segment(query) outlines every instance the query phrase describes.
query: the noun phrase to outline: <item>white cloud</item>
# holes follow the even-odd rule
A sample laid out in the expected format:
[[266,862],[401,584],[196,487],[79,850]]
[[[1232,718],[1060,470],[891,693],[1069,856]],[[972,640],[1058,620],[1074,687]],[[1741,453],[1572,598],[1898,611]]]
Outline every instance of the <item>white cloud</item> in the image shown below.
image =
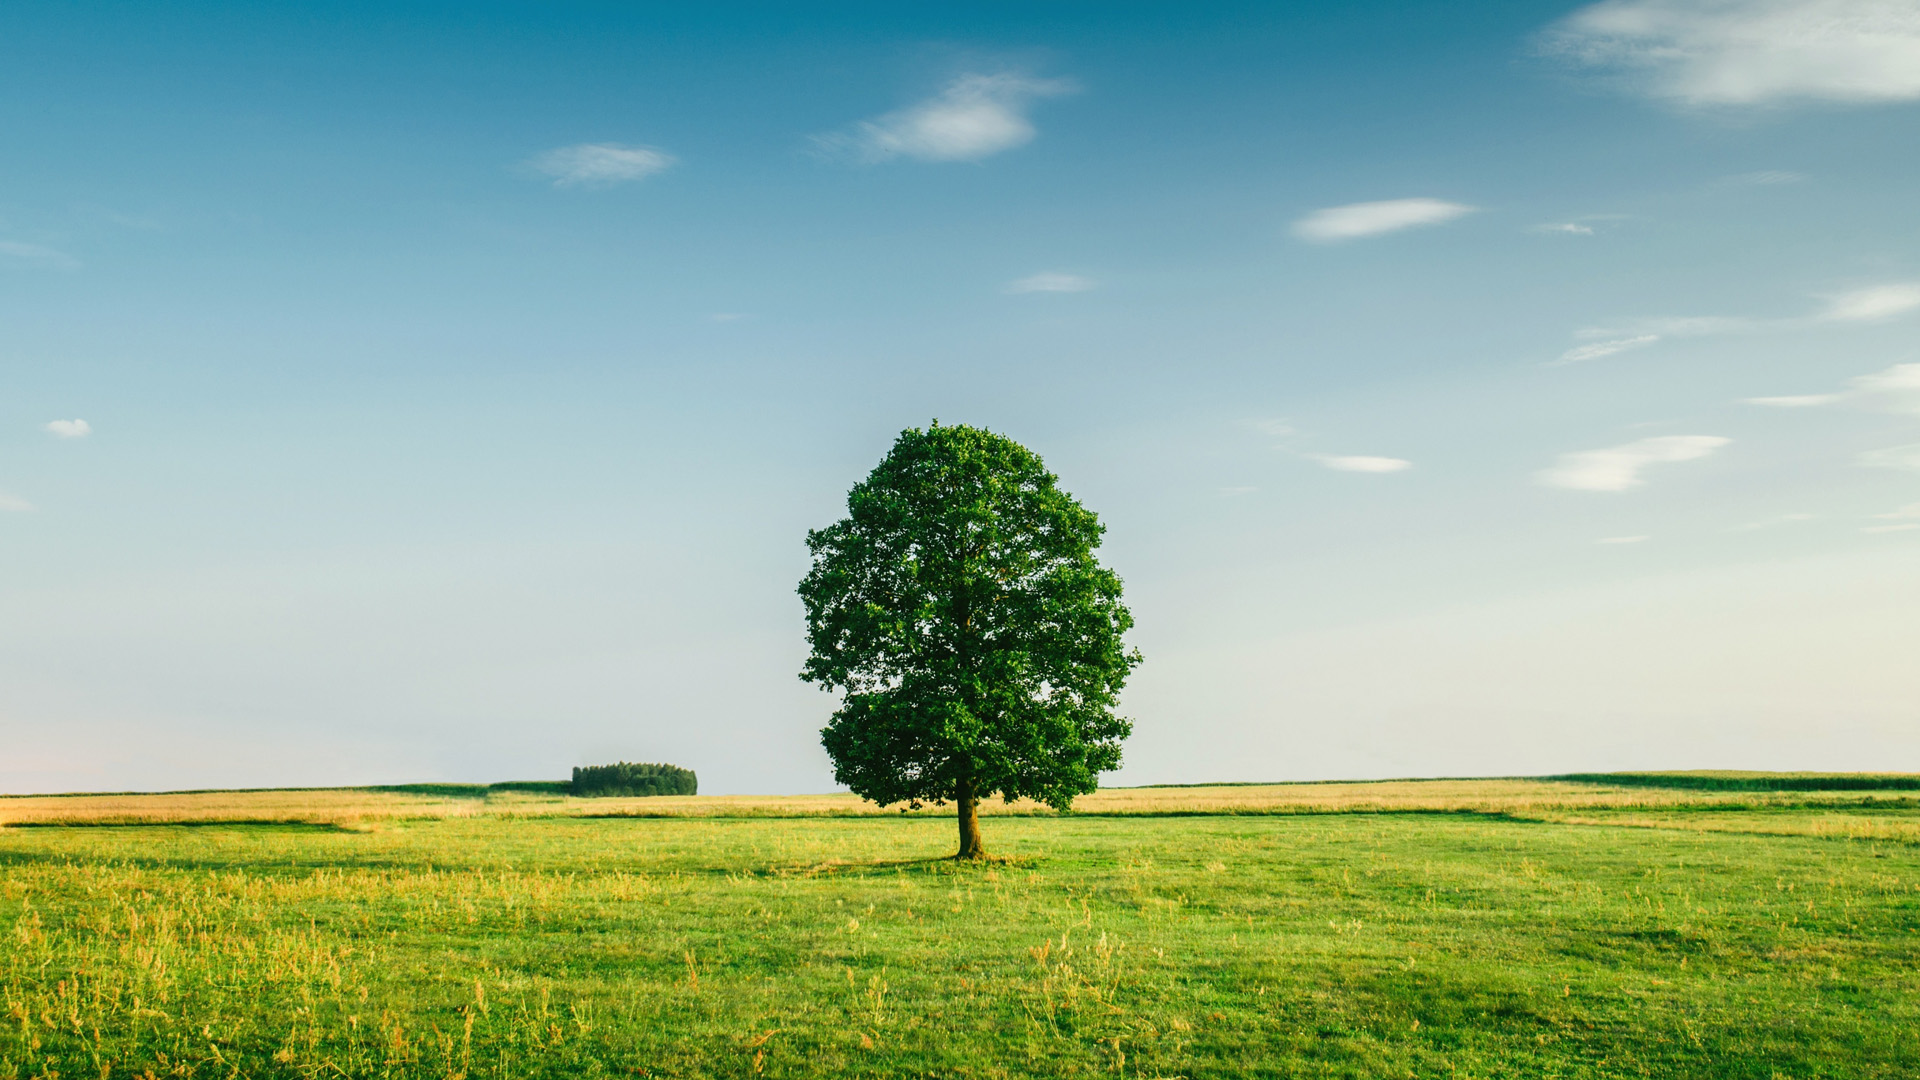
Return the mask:
[[1844,400],[1844,394],[1812,394],[1810,395],[1792,395],[1761,397],[1752,397],[1740,399],[1741,403],[1761,406],[1783,408],[1798,408],[1822,406]]
[[1318,242],[1331,242],[1383,234],[1414,227],[1439,225],[1475,211],[1475,207],[1429,198],[1402,199],[1351,204],[1317,210],[1294,223],[1294,232],[1302,238]]
[[1878,372],[1848,379],[1849,390],[1835,393],[1743,398],[1741,403],[1766,406],[1794,408],[1821,406],[1845,402],[1851,402],[1882,411],[1920,416],[1920,363],[1896,364]]
[[1693,106],[1755,106],[1807,100],[1862,104],[1920,99],[1920,6],[1909,0],[1608,0],[1583,8],[1548,30],[1544,48],[1577,64],[1623,77],[1629,87],[1648,96]]
[[1862,527],[1861,532],[1873,534],[1920,530],[1920,503],[1913,503],[1891,512],[1874,515],[1878,519],[1895,521],[1895,524]]
[[1276,437],[1283,437],[1295,435],[1298,431],[1289,419],[1281,417],[1256,419],[1248,422],[1255,429],[1265,434]]
[[552,178],[555,187],[602,188],[639,180],[661,172],[675,164],[677,159],[665,152],[652,147],[606,143],[588,143],[552,149],[535,157],[530,164],[534,169]]
[[[1920,309],[1920,282],[1896,282],[1865,287],[1824,297],[1824,308],[1812,315],[1767,319],[1721,316],[1644,318],[1609,327],[1588,327],[1576,331],[1575,338],[1607,338],[1567,350],[1554,365],[1577,362],[1648,344],[1664,337],[1685,338],[1809,330],[1837,324],[1885,321]],[[1765,401],[1769,404],[1790,405],[1786,399]]]
[[1626,545],[1642,543],[1650,539],[1649,535],[1632,535],[1600,538],[1595,543],[1606,545]]
[[1078,275],[1056,272],[1042,272],[1010,282],[1003,291],[1012,294],[1043,293],[1067,293],[1088,291],[1096,287],[1096,282]]
[[1865,288],[1829,297],[1827,309],[1818,316],[1822,321],[1876,321],[1888,319],[1908,312],[1920,307],[1920,283],[1894,283]]
[[91,425],[83,419],[76,418],[71,420],[54,420],[44,425],[45,430],[57,437],[64,439],[81,438],[89,435],[92,431]]
[[1730,439],[1714,436],[1666,436],[1643,439],[1613,448],[1562,454],[1554,467],[1535,474],[1537,481],[1547,486],[1586,491],[1622,491],[1638,486],[1643,482],[1640,473],[1650,465],[1689,461],[1705,457],[1729,443]]
[[35,509],[32,503],[15,496],[0,491],[0,512],[29,512]]
[[1920,471],[1920,444],[1908,444],[1863,452],[1856,456],[1855,463],[1863,467],[1896,469],[1906,471]]
[[0,241],[0,254],[34,263],[66,269],[74,269],[80,265],[79,260],[61,251],[40,245],[15,241]]
[[1037,99],[1073,92],[1077,87],[1069,80],[1036,78],[1012,73],[976,74],[961,75],[931,99],[856,125],[851,132],[817,137],[815,141],[829,151],[851,151],[871,163],[905,157],[926,161],[974,161],[1030,143],[1038,133],[1027,113]]
[[1855,394],[1865,398],[1874,405],[1886,411],[1908,414],[1920,415],[1920,362],[1894,365],[1877,373],[1861,376],[1848,380]]
[[1563,353],[1552,366],[1571,364],[1600,358],[1648,345],[1660,340],[1660,334],[1643,334],[1578,346]]
[[1533,227],[1533,231],[1543,233],[1589,236],[1595,234],[1596,230],[1591,226],[1575,222],[1545,223]]
[[1412,463],[1408,460],[1381,456],[1359,455],[1321,455],[1310,455],[1327,468],[1339,471],[1370,473],[1389,473],[1402,471],[1411,467]]

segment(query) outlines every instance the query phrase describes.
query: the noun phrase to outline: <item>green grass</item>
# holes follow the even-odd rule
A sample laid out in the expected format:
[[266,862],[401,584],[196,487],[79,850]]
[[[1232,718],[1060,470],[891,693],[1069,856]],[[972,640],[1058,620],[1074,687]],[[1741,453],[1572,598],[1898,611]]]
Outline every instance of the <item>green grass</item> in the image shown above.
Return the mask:
[[[952,849],[951,823],[935,819],[455,819],[398,823],[370,833],[291,824],[0,829],[0,1077],[1126,1076],[1131,1077],[1908,1077],[1920,1074],[1920,847],[1896,841],[1789,835],[1807,811],[1721,811],[1708,829],[1687,828],[1685,810],[1651,823],[1557,823],[1451,813],[988,820],[987,840],[1012,862],[968,868],[930,858]],[[1910,806],[1877,811],[1895,833],[1920,821]]]
[[1560,775],[1541,779],[1594,783],[1620,787],[1664,788],[1703,791],[1805,791],[1920,790],[1920,777],[1912,774],[1873,773],[1764,772],[1699,770],[1693,771],[1597,773]]

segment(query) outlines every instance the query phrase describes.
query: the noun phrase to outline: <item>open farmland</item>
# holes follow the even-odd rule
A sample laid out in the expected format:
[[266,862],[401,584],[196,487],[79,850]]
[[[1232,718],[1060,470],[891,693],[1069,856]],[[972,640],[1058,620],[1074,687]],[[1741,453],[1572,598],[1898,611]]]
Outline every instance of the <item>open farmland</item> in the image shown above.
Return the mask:
[[[577,798],[562,794],[522,790],[529,785],[450,785],[155,793],[0,796],[0,825],[84,825],[298,823],[367,828],[382,822],[459,817],[919,817],[950,818],[951,807],[930,806],[911,813],[880,807],[849,794],[766,796],[678,796],[635,798]],[[1661,785],[1528,779],[1460,779],[1357,782],[1201,785],[1102,789],[1074,800],[1074,814],[1150,816],[1397,812],[1478,813],[1548,817],[1590,811],[1741,810],[1920,806],[1920,794],[1907,774],[1846,774],[1850,779],[1876,781],[1882,786],[1839,789],[1729,790],[1695,788],[1694,779],[1719,774],[1622,774],[1623,778],[1665,777]],[[996,816],[1058,816],[1049,807],[1029,801],[986,800],[979,812]],[[1811,774],[1740,774],[1750,777],[1795,778]]]
[[578,800],[535,793],[275,792],[0,799],[0,995],[0,1076],[572,1077],[587,1076],[944,1076],[1893,1077],[1919,1074],[1920,796],[1899,790],[1735,791],[1505,780],[1110,790],[1065,818],[1014,807],[987,822],[987,841],[1006,861],[978,867],[947,863],[954,827],[946,816],[871,814],[845,798]]

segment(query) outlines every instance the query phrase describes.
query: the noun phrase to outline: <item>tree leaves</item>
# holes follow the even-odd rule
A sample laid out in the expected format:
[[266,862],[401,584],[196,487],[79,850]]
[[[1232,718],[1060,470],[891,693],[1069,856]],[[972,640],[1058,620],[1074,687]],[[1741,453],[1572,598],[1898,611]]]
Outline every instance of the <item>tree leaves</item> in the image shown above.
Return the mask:
[[1095,515],[1062,490],[1035,454],[1018,444],[980,428],[935,425],[902,433],[884,460],[849,493],[847,518],[807,535],[814,566],[800,585],[812,648],[801,677],[846,696],[822,736],[841,783],[882,804],[953,799],[965,784],[974,794],[1032,798],[1065,810],[1074,795],[1095,790],[1099,772],[1117,769],[1130,722],[1111,713],[1125,679],[1140,657],[1121,640],[1133,621],[1121,598],[1121,581],[1094,558],[1104,530]]

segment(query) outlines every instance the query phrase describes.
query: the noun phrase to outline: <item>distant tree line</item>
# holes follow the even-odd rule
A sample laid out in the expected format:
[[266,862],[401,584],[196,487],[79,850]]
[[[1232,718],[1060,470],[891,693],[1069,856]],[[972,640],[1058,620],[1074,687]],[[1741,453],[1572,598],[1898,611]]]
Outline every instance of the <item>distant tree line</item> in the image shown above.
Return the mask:
[[1697,772],[1643,772],[1567,774],[1547,777],[1543,779],[1634,787],[1727,791],[1836,791],[1859,790],[1920,790],[1920,774],[1712,772]]
[[574,767],[569,793],[576,796],[626,797],[670,795],[693,795],[697,793],[697,777],[693,771],[668,764],[622,762],[604,766]]

